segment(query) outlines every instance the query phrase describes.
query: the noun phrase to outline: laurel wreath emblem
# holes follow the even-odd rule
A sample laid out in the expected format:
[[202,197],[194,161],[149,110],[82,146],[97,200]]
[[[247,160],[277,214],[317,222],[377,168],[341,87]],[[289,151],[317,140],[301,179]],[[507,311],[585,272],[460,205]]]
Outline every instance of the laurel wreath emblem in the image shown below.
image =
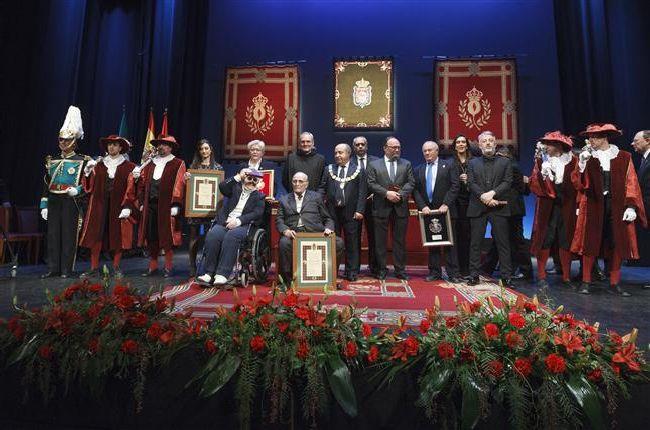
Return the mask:
[[470,115],[468,112],[467,107],[469,100],[465,99],[460,101],[459,106],[459,116],[465,125],[470,128],[474,128],[479,129],[487,123],[491,115],[491,106],[488,100],[484,99],[480,101],[482,108],[482,114],[478,118],[474,115]]
[[256,108],[255,106],[249,106],[246,108],[245,121],[248,126],[253,134],[259,133],[263,135],[270,130],[273,124],[274,120],[274,110],[272,106],[268,105],[265,106],[266,114],[266,120],[263,122],[258,121],[253,118],[253,113]]

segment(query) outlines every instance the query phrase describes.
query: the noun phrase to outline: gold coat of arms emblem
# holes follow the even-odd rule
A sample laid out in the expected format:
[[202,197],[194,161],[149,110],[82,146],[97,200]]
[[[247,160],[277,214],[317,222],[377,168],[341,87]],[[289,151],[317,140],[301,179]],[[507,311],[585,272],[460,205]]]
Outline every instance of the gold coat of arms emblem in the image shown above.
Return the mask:
[[429,230],[434,234],[438,234],[443,231],[442,230],[442,226],[440,222],[437,218],[433,218],[430,223],[429,226]]
[[465,93],[466,99],[459,101],[459,117],[468,128],[474,128],[479,129],[487,123],[491,115],[491,106],[487,98],[483,98],[483,93],[474,86],[473,88]]
[[363,78],[360,80],[355,82],[353,89],[353,104],[359,108],[363,108],[371,104],[372,100],[372,87],[369,82]]
[[257,96],[252,98],[253,105],[247,107],[246,110],[245,120],[250,129],[251,133],[263,135],[271,129],[274,119],[274,108],[268,103],[269,99],[259,92]]

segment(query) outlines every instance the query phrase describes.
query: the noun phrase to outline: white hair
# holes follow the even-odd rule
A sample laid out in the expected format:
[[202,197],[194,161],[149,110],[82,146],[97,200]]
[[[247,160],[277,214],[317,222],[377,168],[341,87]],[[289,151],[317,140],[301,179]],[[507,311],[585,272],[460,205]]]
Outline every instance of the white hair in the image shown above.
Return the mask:
[[336,148],[343,147],[349,155],[352,151],[350,145],[349,145],[346,143],[340,143],[335,146],[335,151],[338,149]]
[[300,138],[304,137],[302,136],[307,136],[311,139],[312,143],[316,144],[315,143],[315,140],[313,134],[311,132],[305,131],[300,134]]
[[293,176],[292,179],[302,178],[303,179],[306,181],[308,181],[308,177],[305,173],[298,171],[300,172],[296,172]]
[[479,143],[483,136],[491,136],[496,138],[495,134],[492,132],[487,130],[482,132],[478,135],[477,141],[478,139]]
[[428,144],[433,144],[433,145],[436,150],[439,150],[439,145],[434,141],[425,141],[423,145],[422,144],[422,149],[424,149],[424,146]]
[[249,150],[254,146],[258,146],[261,151],[265,151],[265,143],[261,140],[253,140],[249,142],[248,141],[247,147]]

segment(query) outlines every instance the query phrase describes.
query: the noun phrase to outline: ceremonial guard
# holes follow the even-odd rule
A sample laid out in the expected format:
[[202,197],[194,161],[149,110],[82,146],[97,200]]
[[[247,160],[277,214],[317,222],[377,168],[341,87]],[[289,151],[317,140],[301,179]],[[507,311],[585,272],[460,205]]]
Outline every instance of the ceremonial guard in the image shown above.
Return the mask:
[[529,182],[530,189],[536,197],[536,204],[533,228],[531,239],[531,251],[537,258],[537,286],[542,287],[547,287],[545,266],[552,249],[558,248],[562,271],[562,281],[564,286],[570,286],[571,253],[570,248],[575,229],[576,215],[576,191],[571,181],[571,174],[577,164],[577,158],[572,152],[573,144],[571,138],[558,131],[546,133],[537,145],[533,170]]
[[178,144],[173,136],[160,136],[155,140],[150,141],[157,149],[157,155],[147,161],[140,167],[136,167],[133,172],[134,178],[139,179],[135,188],[131,186],[127,190],[127,197],[125,201],[125,211],[122,216],[129,216],[135,210],[140,210],[141,216],[138,231],[138,246],[147,247],[150,259],[148,271],[142,276],[155,276],[158,272],[158,258],[161,249],[165,251],[164,277],[172,277],[173,247],[181,246],[182,240],[181,209],[184,203],[185,193],[185,174],[186,170],[184,161],[174,156],[171,152],[178,148]]
[[105,138],[100,139],[100,147],[105,155],[97,160],[91,160],[85,165],[83,182],[85,192],[90,195],[89,203],[81,236],[80,245],[90,249],[91,255],[91,267],[89,271],[82,274],[83,277],[99,276],[99,260],[101,251],[111,251],[113,255],[113,268],[115,277],[121,278],[120,263],[123,250],[132,248],[133,242],[133,232],[135,220],[128,211],[121,208],[126,193],[128,182],[134,180],[131,173],[136,166],[133,162],[126,160],[125,155],[131,148],[130,142],[124,138],[116,135],[111,135]]
[[609,139],[623,134],[612,124],[591,124],[580,134],[588,137],[587,143],[580,154],[577,168],[572,173],[572,181],[579,193],[578,202],[578,216],[571,250],[581,255],[583,260],[583,282],[579,292],[588,295],[591,291],[591,274],[594,263],[599,256],[607,260],[610,273],[610,293],[625,296],[631,295],[620,286],[620,272],[622,259],[639,259],[635,222],[639,222],[645,227],[647,222],[640,188],[630,153],[619,149],[616,145],[610,144]]
[[78,141],[84,137],[81,115],[81,111],[76,106],[70,106],[58,137],[60,155],[54,157],[48,156],[45,161],[44,192],[40,202],[41,216],[47,223],[47,254],[48,272],[42,278],[58,276],[65,278],[71,276],[74,267],[79,230],[81,226],[82,214],[79,200],[83,192],[81,181],[84,168],[89,157],[76,153]]

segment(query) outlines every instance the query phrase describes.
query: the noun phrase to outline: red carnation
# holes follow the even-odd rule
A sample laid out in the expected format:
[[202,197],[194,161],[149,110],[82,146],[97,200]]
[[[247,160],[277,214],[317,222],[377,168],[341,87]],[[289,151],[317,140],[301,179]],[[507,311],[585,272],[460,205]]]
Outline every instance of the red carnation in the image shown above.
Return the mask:
[[487,373],[495,378],[499,378],[502,376],[503,372],[504,366],[502,362],[498,360],[493,360],[488,363],[487,369]]
[[211,339],[207,339],[204,344],[204,347],[205,351],[211,355],[213,355],[216,353],[217,349],[215,342]]
[[534,303],[530,302],[526,302],[524,305],[524,309],[529,312],[534,312],[537,310],[537,306]]
[[295,309],[294,313],[296,317],[304,321],[306,321],[309,319],[310,315],[310,311],[304,308],[298,308],[296,309]]
[[566,368],[566,363],[564,358],[557,354],[553,353],[546,357],[545,361],[546,367],[550,372],[558,374],[565,372]]
[[497,325],[493,323],[486,323],[484,327],[484,332],[488,340],[489,339],[494,339],[498,337],[499,335],[499,330]]
[[160,334],[159,340],[162,344],[166,344],[170,343],[173,339],[174,335],[174,332],[171,330],[166,330],[161,336]]
[[448,328],[452,328],[458,325],[459,324],[459,320],[458,318],[454,316],[449,316],[451,317],[446,317],[445,322],[446,327]]
[[89,307],[87,311],[87,315],[89,319],[96,319],[102,310],[104,306],[102,303],[95,303]]
[[431,324],[429,320],[427,319],[422,319],[420,324],[419,328],[422,334],[426,334],[430,328]]
[[438,346],[438,354],[441,359],[451,359],[455,356],[455,352],[454,348],[452,344],[448,342],[441,342]]
[[50,345],[42,345],[38,350],[38,355],[42,358],[49,361],[51,360],[54,354],[54,350],[53,349]]
[[357,347],[356,342],[352,341],[348,341],[346,344],[344,354],[347,358],[352,358],[357,356],[358,351]]
[[524,327],[526,323],[525,319],[522,315],[517,312],[509,312],[508,317],[510,324],[516,328],[520,329]]
[[515,360],[514,365],[515,369],[520,375],[524,377],[528,377],[531,374],[532,370],[532,365],[530,359],[520,357]]
[[138,350],[138,343],[135,341],[131,339],[126,339],[122,344],[120,349],[123,353],[130,354],[135,354]]
[[127,323],[134,327],[139,328],[146,326],[147,322],[148,322],[148,318],[144,313],[140,312],[135,312],[127,318]]
[[303,340],[301,340],[298,344],[296,355],[299,359],[304,360],[308,357],[310,351],[309,346],[307,342]]
[[510,331],[506,333],[505,337],[505,341],[509,348],[515,348],[521,344],[522,338],[519,334],[513,331]]
[[372,333],[372,329],[370,325],[364,323],[362,326],[362,333],[364,337],[367,337],[371,335]]
[[135,300],[132,296],[128,295],[120,295],[117,300],[117,305],[120,309],[124,310],[132,308],[135,304]]
[[277,322],[278,330],[279,328],[280,332],[284,333],[287,329],[289,327],[289,323],[288,322],[284,322],[280,321],[281,322]]
[[376,362],[379,357],[379,350],[377,346],[376,345],[372,345],[369,349],[367,357],[367,362],[372,363]]
[[78,285],[72,285],[64,290],[63,295],[65,299],[66,300],[70,300],[72,299],[74,295],[79,289]]
[[98,294],[103,292],[104,288],[101,284],[96,283],[89,286],[88,289],[91,293],[95,293]]
[[264,350],[266,345],[265,342],[264,338],[261,336],[257,335],[252,338],[251,339],[249,343],[250,347],[253,351],[258,353],[263,351]]
[[406,340],[404,341],[405,349],[406,354],[409,355],[413,356],[417,355],[417,354],[419,350],[419,342],[417,338],[413,336],[408,336]]
[[162,333],[162,328],[158,322],[154,322],[148,329],[147,332],[147,337],[152,340],[155,340],[159,338]]
[[269,329],[271,324],[274,320],[274,316],[272,314],[267,313],[263,315],[259,318],[259,322],[262,327],[266,330],[268,330]]
[[88,351],[89,353],[94,355],[95,354],[99,351],[99,339],[97,338],[93,338],[95,339],[90,340],[88,344]]
[[120,296],[128,294],[129,290],[128,286],[122,285],[117,285],[114,287],[113,294],[113,295],[118,296]]
[[594,382],[599,382],[602,378],[602,371],[600,368],[596,368],[589,372],[587,376],[589,380],[593,381]]
[[282,302],[283,306],[288,307],[295,307],[298,303],[298,295],[297,295],[292,292],[290,292],[290,293],[286,295]]

